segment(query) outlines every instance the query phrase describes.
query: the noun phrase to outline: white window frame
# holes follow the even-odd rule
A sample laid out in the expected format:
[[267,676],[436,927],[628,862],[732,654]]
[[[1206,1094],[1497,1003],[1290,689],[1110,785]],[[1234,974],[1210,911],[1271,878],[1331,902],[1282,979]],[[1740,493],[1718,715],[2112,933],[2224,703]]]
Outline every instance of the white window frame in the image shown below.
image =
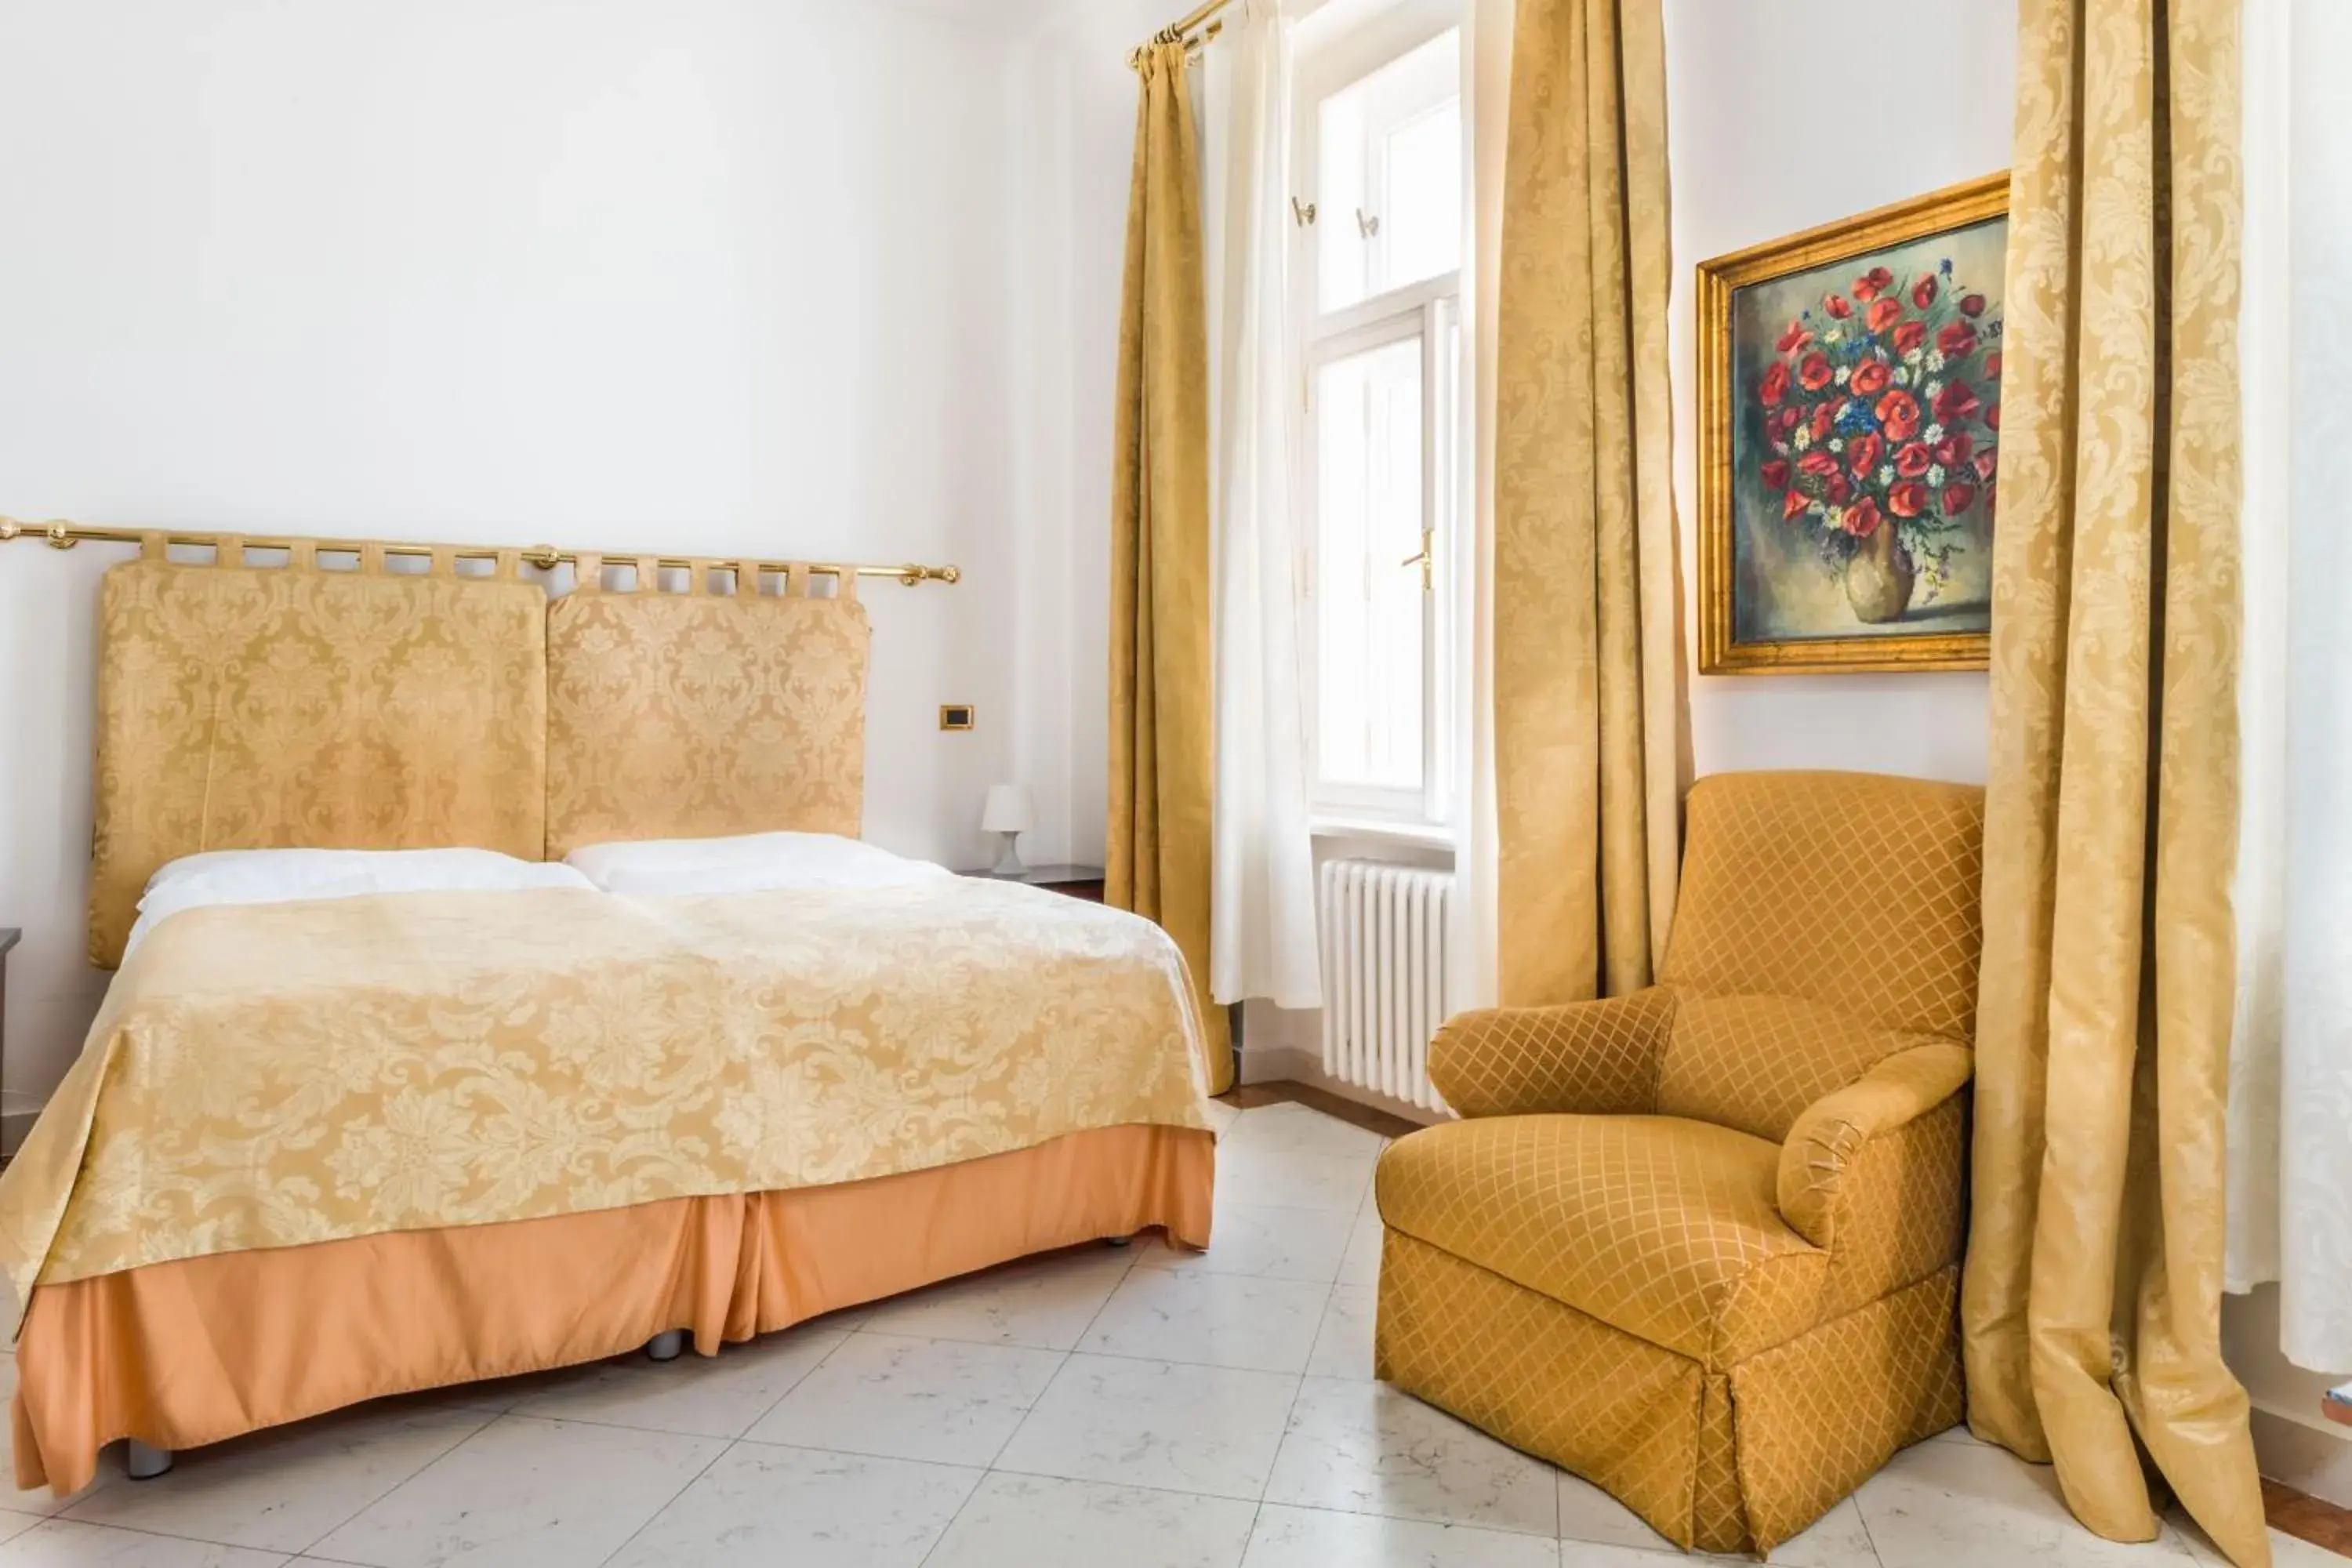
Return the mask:
[[[1297,479],[1302,650],[1307,695],[1309,805],[1319,827],[1371,824],[1438,830],[1450,824],[1458,679],[1454,576],[1466,424],[1462,416],[1464,353],[1446,352],[1449,337],[1468,331],[1462,316],[1462,271],[1423,279],[1328,313],[1321,309],[1320,224],[1356,221],[1356,214],[1322,211],[1318,205],[1315,223],[1294,225],[1294,318],[1300,326],[1303,426]],[[1422,343],[1423,514],[1430,586],[1423,596],[1422,784],[1418,790],[1327,782],[1321,763],[1321,634],[1318,599],[1319,433],[1313,400],[1323,366],[1354,354],[1416,338]],[[1336,3],[1302,25],[1294,93],[1295,196],[1301,208],[1318,198],[1321,105],[1326,99],[1454,29],[1461,29],[1465,58],[1471,40],[1463,0],[1400,0],[1369,16],[1360,6]],[[1467,90],[1462,100],[1466,175],[1471,124]]]

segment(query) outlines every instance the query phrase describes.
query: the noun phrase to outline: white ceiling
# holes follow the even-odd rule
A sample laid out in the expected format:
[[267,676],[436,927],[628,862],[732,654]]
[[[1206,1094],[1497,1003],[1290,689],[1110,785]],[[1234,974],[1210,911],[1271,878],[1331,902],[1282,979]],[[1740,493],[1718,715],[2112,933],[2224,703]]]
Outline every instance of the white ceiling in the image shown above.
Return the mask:
[[995,26],[1011,34],[1028,34],[1064,21],[1085,9],[1084,0],[889,0],[902,9],[914,10],[976,25]]

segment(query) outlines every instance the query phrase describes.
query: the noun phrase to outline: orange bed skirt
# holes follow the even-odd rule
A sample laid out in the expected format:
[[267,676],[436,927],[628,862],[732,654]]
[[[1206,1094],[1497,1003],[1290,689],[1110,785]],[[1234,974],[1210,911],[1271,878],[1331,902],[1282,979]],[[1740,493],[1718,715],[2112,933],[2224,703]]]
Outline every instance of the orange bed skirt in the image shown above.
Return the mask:
[[593,1362],[632,1350],[668,1329],[688,1329],[702,1353],[824,1314],[1042,1251],[1159,1227],[1191,1247],[1209,1243],[1214,1159],[1212,1133],[1168,1127],[1126,1126],[1071,1135],[1039,1148],[871,1181],[768,1194],[677,1200],[578,1215],[374,1237],[184,1260],[35,1289],[17,1349],[18,1387],[12,1406],[16,1485],[69,1493],[90,1481],[102,1447],[126,1436],[168,1450],[189,1449],[377,1397]]

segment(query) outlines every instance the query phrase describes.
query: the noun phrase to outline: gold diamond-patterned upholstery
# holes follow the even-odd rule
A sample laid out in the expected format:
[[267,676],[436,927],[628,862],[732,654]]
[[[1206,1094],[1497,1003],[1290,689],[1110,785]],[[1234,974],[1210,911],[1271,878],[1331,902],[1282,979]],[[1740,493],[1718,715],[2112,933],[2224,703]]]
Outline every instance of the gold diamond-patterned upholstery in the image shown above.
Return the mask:
[[1759,1551],[1793,1538],[1870,1478],[1897,1449],[1956,1426],[1965,1416],[1958,1315],[1958,1263],[1831,1321],[1817,1331],[1743,1363],[1728,1378],[1737,1412],[1738,1486],[1753,1540]]
[[1441,1031],[1431,1050],[1431,1078],[1465,1120],[1402,1139],[1382,1156],[1376,1193],[1387,1234],[1376,1341],[1381,1376],[1604,1486],[1678,1544],[1711,1551],[1767,1550],[1806,1527],[1904,1445],[1953,1424],[1961,1415],[1956,1284],[1961,1251],[1982,806],[1975,789],[1858,774],[1731,774],[1694,791],[1681,904],[1657,987],[1587,1005],[1467,1014]]
[[1965,1188],[1969,1155],[1967,1100],[1955,1094],[1916,1121],[1869,1139],[1853,1162],[1833,1211],[1834,1243],[1823,1317],[1843,1313],[1922,1279],[1962,1255],[1965,1238]]
[[1936,1041],[1935,1036],[1895,1032],[1827,1005],[1793,996],[1686,994],[1661,986],[1679,996],[1670,1046],[1661,1056],[1655,1109],[1660,1112],[1731,1126],[1778,1143],[1819,1099],[1849,1084],[1886,1058]]
[[1972,1053],[1956,1042],[1928,1042],[1885,1058],[1852,1083],[1823,1097],[1797,1121],[1782,1147],[1776,1181],[1776,1202],[1789,1224],[1821,1247],[1832,1246],[1843,1209],[1868,1186],[1852,1176],[1853,1165],[1881,1134],[1902,1129],[1945,1104],[1969,1080],[1973,1067]]
[[1645,1116],[1540,1115],[1458,1121],[1406,1140],[1379,1169],[1378,1204],[1388,1228],[1443,1247],[1470,1262],[1717,1371],[1810,1328],[1828,1275],[1829,1257],[1781,1220],[1773,1194],[1781,1149],[1739,1131],[1680,1119]]
[[1375,1374],[1526,1451],[1549,1458],[1603,1487],[1649,1521],[1681,1521],[1679,1539],[1688,1545],[1700,1449],[1699,1409],[1705,1375],[1697,1364],[1407,1235],[1391,1231],[1384,1240],[1377,1312]]
[[1449,1105],[1465,1117],[1561,1112],[1641,1115],[1655,1109],[1660,1064],[1675,1010],[1674,993],[1653,987],[1632,995],[1574,1005],[1476,1011],[1458,1016],[1441,1028],[1430,1059],[1431,1079]]
[[1817,1001],[1898,1032],[1972,1038],[1980,936],[1979,896],[1984,792],[1977,787],[1857,773],[1794,772],[1722,774],[1698,782],[1688,796],[1686,853],[1676,918],[1659,980],[1687,993],[1718,995],[1769,994]]

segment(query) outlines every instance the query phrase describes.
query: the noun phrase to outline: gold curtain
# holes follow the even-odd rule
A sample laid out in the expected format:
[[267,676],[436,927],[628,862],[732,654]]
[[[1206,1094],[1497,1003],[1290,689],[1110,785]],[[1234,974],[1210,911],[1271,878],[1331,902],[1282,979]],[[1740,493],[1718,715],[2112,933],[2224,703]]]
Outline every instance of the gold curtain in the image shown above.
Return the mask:
[[1109,903],[1153,918],[1176,940],[1190,969],[1208,1039],[1213,1092],[1231,1088],[1234,1071],[1225,1013],[1208,995],[1212,852],[1213,723],[1210,622],[1209,384],[1202,208],[1186,51],[1181,43],[1158,43],[1139,51],[1135,60],[1140,86],[1123,289],[1112,529],[1110,791],[1106,895]]
[[1636,990],[1651,982],[1671,921],[1678,861],[1678,802],[1684,768],[1667,321],[1671,279],[1664,44],[1659,0],[1520,0],[1516,16],[1501,249],[1492,632],[1500,997],[1507,1005],[1547,1005]]
[[2269,1562],[2245,1394],[2221,1361],[2218,1329],[2223,1232],[2223,1110],[2236,951],[2230,896],[2236,846],[2239,470],[2236,331],[2240,221],[2238,0],[2022,0],[1994,602],[1992,714],[1972,1234],[1963,1302],[1971,1426],[2029,1458],[2053,1460],[2069,1506],[2104,1537],[2146,1541],[2158,1528],[2134,1435],[2189,1510],[2241,1567]]

